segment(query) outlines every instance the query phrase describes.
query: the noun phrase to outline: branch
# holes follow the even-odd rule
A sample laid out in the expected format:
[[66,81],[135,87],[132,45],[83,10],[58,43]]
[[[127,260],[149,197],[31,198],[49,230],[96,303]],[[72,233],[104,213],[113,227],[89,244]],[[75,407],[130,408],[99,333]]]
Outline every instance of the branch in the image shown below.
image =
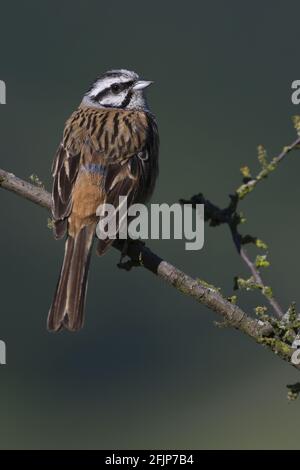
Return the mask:
[[13,174],[0,169],[0,186],[5,189],[10,191],[34,203],[50,210],[51,208],[51,195],[41,187],[31,184],[17,177]]
[[203,204],[205,207],[205,221],[209,223],[210,226],[215,227],[224,224],[228,225],[233,241],[235,247],[238,253],[246,264],[250,271],[253,277],[253,281],[267,299],[274,311],[275,315],[279,318],[283,317],[284,313],[278,302],[276,300],[271,292],[269,287],[265,285],[259,272],[254,263],[251,261],[243,247],[244,244],[257,241],[256,237],[244,237],[238,232],[238,227],[241,222],[241,218],[237,211],[239,199],[237,195],[230,195],[230,204],[224,209],[220,208],[207,199],[200,193],[194,196],[189,200],[181,199],[180,204],[190,204],[195,209],[197,204]]
[[252,177],[247,178],[248,181],[244,183],[244,184],[237,188],[236,193],[240,199],[242,199],[253,190],[258,183],[262,181],[271,173],[277,168],[278,164],[282,162],[290,152],[300,147],[300,136],[298,136],[296,140],[289,145],[283,148],[282,152],[277,156],[273,158],[270,162],[265,164],[262,169],[255,178],[250,178]]
[[238,230],[238,224],[230,221],[229,224],[230,231],[236,248],[239,254],[249,269],[252,275],[254,282],[260,289],[263,294],[267,299],[271,306],[278,319],[283,318],[284,313],[281,307],[278,302],[274,297],[272,292],[269,287],[265,285],[262,278],[258,268],[256,267],[255,263],[252,262],[243,246],[243,238]]
[[[265,285],[260,274],[260,273],[248,256],[248,255],[244,248],[240,248],[240,255],[241,257],[249,268],[252,274],[254,280],[256,284],[260,285],[263,291],[266,291],[267,286],[265,286]],[[277,318],[281,318],[285,315],[281,307],[276,299],[272,296],[267,296],[267,298],[275,313],[277,317]]]
[[[217,289],[209,285],[202,281],[193,278],[181,271],[170,263],[162,259],[147,247],[141,241],[129,243],[127,253],[130,258],[131,265],[139,265],[150,271],[185,295],[189,296],[218,314],[223,318],[224,325],[232,327],[242,332],[253,339],[258,343],[266,346],[284,360],[291,364],[290,360],[293,350],[290,345],[287,344],[275,335],[274,326],[268,321],[263,321],[251,318],[239,307],[222,296]],[[21,197],[26,199],[49,210],[51,209],[51,195],[44,189],[24,181],[10,173],[0,169],[0,187],[15,193]],[[114,244],[115,248],[122,252],[123,242],[117,239]],[[130,264],[126,266],[130,270]]]
[[[272,289],[264,284],[262,277],[256,263],[252,262],[243,246],[247,243],[257,243],[258,240],[254,237],[248,236],[244,237],[239,233],[238,228],[242,221],[242,217],[237,211],[239,202],[247,196],[254,189],[257,184],[269,176],[290,152],[300,147],[300,136],[298,135],[297,139],[288,146],[284,147],[281,153],[268,162],[265,149],[260,145],[258,149],[258,158],[262,168],[254,179],[252,178],[248,166],[241,168],[242,173],[244,177],[243,184],[236,189],[234,195],[230,195],[230,204],[224,209],[220,208],[207,199],[200,193],[194,196],[189,200],[180,199],[180,204],[190,204],[195,208],[197,204],[204,204],[205,208],[205,220],[213,227],[223,224],[227,224],[229,228],[236,250],[250,271],[252,276],[248,281],[241,280],[246,287],[259,288],[270,304],[277,318],[282,319],[284,316],[284,312],[278,301],[274,297]],[[299,135],[300,129],[300,116],[294,116],[294,125]],[[237,288],[241,287],[237,283]]]

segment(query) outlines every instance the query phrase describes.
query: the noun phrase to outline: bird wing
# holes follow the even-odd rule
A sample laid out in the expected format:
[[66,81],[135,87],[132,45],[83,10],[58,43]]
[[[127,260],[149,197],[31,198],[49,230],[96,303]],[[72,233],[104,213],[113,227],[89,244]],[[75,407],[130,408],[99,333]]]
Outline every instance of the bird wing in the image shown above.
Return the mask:
[[72,208],[72,192],[79,171],[81,156],[84,149],[84,132],[72,128],[71,124],[76,116],[75,112],[69,120],[66,125],[64,133],[64,138],[59,146],[54,159],[52,167],[53,182],[52,193],[52,214],[54,222],[54,231],[56,238],[60,238],[65,234],[67,226],[67,220]]

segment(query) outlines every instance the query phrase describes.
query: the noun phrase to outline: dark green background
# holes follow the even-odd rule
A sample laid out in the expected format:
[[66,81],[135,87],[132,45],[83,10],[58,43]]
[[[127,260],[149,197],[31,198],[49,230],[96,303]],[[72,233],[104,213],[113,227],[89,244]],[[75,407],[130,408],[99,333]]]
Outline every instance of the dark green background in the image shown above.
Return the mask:
[[[288,365],[235,331],[216,328],[213,323],[217,318],[213,313],[173,290],[141,268],[128,274],[117,270],[118,253],[112,251],[102,259],[94,257],[91,268],[85,329],[78,334],[49,334],[46,330],[46,319],[61,263],[63,243],[54,241],[47,227],[47,214],[42,209],[1,190],[0,197],[1,223],[1,297],[0,338],[7,342],[7,365],[0,368],[0,448],[299,448],[300,402],[287,404],[285,385],[299,380],[299,375]],[[98,74],[110,68],[130,68],[156,83],[149,92],[149,102],[158,119],[161,137],[160,177],[153,201],[171,203],[200,191],[219,204],[226,205],[228,195],[240,182],[239,168],[245,163],[257,170],[256,145],[264,143],[272,156],[296,137],[290,119],[300,108],[291,104],[291,82],[299,77],[299,2],[246,1],[130,1],[15,1],[1,1],[0,53],[0,78],[7,83],[7,106],[0,106],[1,140],[1,166],[25,178],[34,172],[50,187],[50,166],[66,119],[78,104],[84,91]],[[293,300],[299,300],[299,154],[289,156],[277,172],[242,204],[249,221],[244,231],[260,236],[269,243],[272,266],[265,274],[285,308]],[[222,287],[224,293],[231,294],[234,274],[248,275],[237,255],[225,227],[210,230],[207,226],[205,248],[200,252],[185,252],[183,242],[148,242],[153,249],[185,271]],[[257,301],[252,294],[243,294],[240,303],[250,312]]]

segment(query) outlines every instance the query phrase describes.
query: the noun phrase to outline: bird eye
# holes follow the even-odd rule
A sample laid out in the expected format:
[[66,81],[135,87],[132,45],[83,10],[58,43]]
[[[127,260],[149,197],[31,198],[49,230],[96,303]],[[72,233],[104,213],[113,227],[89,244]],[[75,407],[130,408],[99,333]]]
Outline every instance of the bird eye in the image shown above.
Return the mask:
[[112,86],[111,84],[111,89],[114,94],[116,94],[120,92],[121,88],[119,84],[113,84]]

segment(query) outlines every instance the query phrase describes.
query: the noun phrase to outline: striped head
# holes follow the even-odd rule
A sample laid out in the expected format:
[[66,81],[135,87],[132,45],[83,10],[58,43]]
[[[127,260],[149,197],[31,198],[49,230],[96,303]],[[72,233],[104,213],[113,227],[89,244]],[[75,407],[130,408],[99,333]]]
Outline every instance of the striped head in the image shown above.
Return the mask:
[[84,105],[102,108],[144,109],[142,110],[147,110],[147,103],[144,91],[152,82],[144,80],[140,80],[139,77],[135,72],[122,69],[108,71],[97,79],[85,95],[82,102]]

